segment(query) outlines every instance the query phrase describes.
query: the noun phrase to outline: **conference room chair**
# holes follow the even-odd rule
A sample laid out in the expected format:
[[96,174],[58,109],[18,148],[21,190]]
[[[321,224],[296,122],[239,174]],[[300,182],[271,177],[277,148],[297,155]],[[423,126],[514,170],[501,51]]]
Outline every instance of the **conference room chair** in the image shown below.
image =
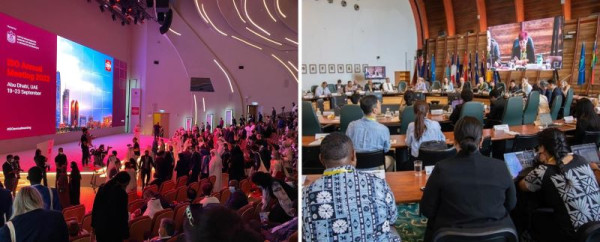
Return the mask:
[[182,201],[186,201],[187,199],[187,191],[188,187],[186,186],[182,186],[184,187],[178,187],[176,191],[176,196],[175,200],[180,202]]
[[538,91],[532,91],[529,95],[526,104],[523,115],[523,123],[524,125],[529,124],[533,124],[536,119],[538,113],[540,94]]
[[159,192],[161,195],[165,195],[168,192],[175,189],[176,185],[172,180],[167,180],[163,182],[162,182],[160,187]]
[[423,166],[430,166],[435,165],[439,161],[449,158],[454,157],[457,153],[456,147],[452,146],[448,147],[445,141],[429,141],[421,144],[419,148],[419,155],[418,160],[421,160],[423,162]]
[[483,124],[484,110],[484,104],[480,102],[470,101],[463,104],[459,118],[460,119],[467,116],[473,117],[477,119]]
[[502,121],[502,124],[508,124],[509,126],[520,125],[522,124],[523,114],[523,98],[519,96],[515,96],[517,97],[513,97],[509,98],[504,110]]
[[314,96],[316,91],[316,90],[318,86],[319,85],[312,85],[311,88],[311,92]]
[[322,133],[322,130],[317,117],[313,108],[312,107],[311,103],[307,101],[303,101],[302,104],[302,135],[305,136],[313,136],[317,133]]
[[347,104],[347,98],[345,94],[343,94],[339,96],[334,96],[330,97],[331,107],[331,109],[338,110],[342,107]]
[[328,84],[327,86],[331,93],[335,93],[337,92],[337,88],[335,84]]
[[149,238],[150,238],[151,228],[152,230],[152,220],[150,217],[146,216],[140,216],[129,221],[129,237],[128,241],[131,242],[142,242]]
[[354,104],[350,105],[346,105],[341,109],[340,114],[340,130],[342,133],[346,133],[346,130],[350,122],[357,120],[362,118],[364,114],[363,114],[362,110],[359,105],[355,105]]
[[186,176],[182,176],[178,178],[177,179],[176,188],[183,187],[181,186],[186,186],[187,184],[188,177]]
[[167,202],[172,203],[177,200],[177,190],[173,189],[171,190],[166,192],[163,196],[163,197]]
[[441,85],[439,81],[433,81],[432,86],[431,84],[431,89],[434,90],[439,90],[441,89]]
[[379,150],[379,151],[356,153],[356,168],[359,169],[371,169],[379,167],[383,167],[384,170],[385,168],[385,154],[383,150]]
[[152,226],[151,235],[150,233],[151,238],[158,236],[158,230],[160,226],[160,223],[163,218],[168,218],[172,219],[174,215],[174,213],[172,209],[171,208],[167,208],[162,210],[155,213],[152,219]]
[[131,213],[135,212],[137,209],[141,209],[142,206],[146,204],[146,202],[142,199],[138,199],[128,203],[128,211]]
[[577,236],[577,242],[589,242],[600,241],[600,222],[598,221],[593,221],[585,224],[580,227],[577,231],[576,238]]
[[562,96],[558,95],[552,100],[551,107],[551,113],[552,120],[557,120],[561,109],[562,101]]
[[480,150],[480,153],[485,156],[490,157],[492,153],[492,143],[491,136],[487,136],[483,138],[483,139]]
[[495,227],[467,228],[442,228],[435,232],[433,240],[435,242],[453,242],[476,241],[485,241],[490,242],[494,241],[498,242],[502,241],[509,242],[517,242],[518,238],[516,230],[511,227],[507,227],[497,226]]
[[225,205],[225,204],[231,195],[231,193],[229,189],[229,187],[225,187],[227,188],[223,188],[220,192],[220,196],[219,199],[221,205]]
[[382,87],[382,83],[380,82],[373,82],[374,88],[376,90],[380,90],[384,89]]
[[303,173],[306,174],[322,174],[325,169],[325,168],[319,159],[320,149],[319,145],[314,147],[303,147],[301,153],[302,151],[302,161]]
[[407,89],[407,83],[404,81],[402,81],[398,83],[398,91],[402,93],[404,93]]
[[413,105],[405,107],[401,115],[401,116],[400,134],[406,134],[406,132],[407,128],[410,123],[410,122],[414,122],[415,118],[414,109]]
[[596,144],[596,147],[600,147],[600,131],[585,131],[584,138],[582,142],[582,144],[592,143]]
[[536,134],[532,135],[516,135],[513,141],[513,145],[511,151],[511,152],[515,152],[527,150],[534,150],[537,148],[538,144],[538,138]]
[[571,111],[571,107],[573,99],[573,89],[571,88],[567,91],[566,98],[565,103],[564,103],[562,115],[563,117],[570,116]]
[[77,223],[81,224],[84,216],[85,214],[85,206],[83,204],[77,205],[65,208],[62,213],[65,220],[66,221],[73,219],[74,219],[78,222]]
[[383,103],[383,96],[382,92],[374,92],[371,94],[377,97],[377,99],[381,102],[379,103]]
[[84,216],[81,223],[81,228],[89,232],[93,231],[92,230],[92,225],[91,227],[92,220],[92,216],[91,212],[89,213],[84,215]]

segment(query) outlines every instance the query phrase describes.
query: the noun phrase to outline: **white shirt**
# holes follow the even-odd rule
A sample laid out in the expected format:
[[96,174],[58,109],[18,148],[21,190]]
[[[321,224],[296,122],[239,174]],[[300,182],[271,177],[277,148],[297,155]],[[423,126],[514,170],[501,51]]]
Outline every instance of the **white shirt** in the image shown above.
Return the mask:
[[329,88],[323,88],[322,86],[318,86],[315,91],[315,96],[317,96],[317,97],[325,95],[326,96],[331,94]]
[[394,91],[393,86],[393,85],[390,81],[390,83],[387,82],[383,84],[383,90],[386,92],[390,92]]

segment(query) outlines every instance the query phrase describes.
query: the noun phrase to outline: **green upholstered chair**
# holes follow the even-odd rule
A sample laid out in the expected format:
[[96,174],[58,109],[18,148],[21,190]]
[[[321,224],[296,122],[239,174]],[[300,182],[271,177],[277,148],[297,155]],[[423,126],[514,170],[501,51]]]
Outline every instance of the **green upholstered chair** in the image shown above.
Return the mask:
[[568,116],[570,116],[570,110],[573,99],[573,89],[571,88],[567,91],[566,98],[563,108],[563,117]]
[[336,93],[337,89],[336,85],[334,84],[329,84],[327,85],[331,93]]
[[540,95],[541,94],[537,91],[532,91],[529,95],[527,101],[524,111],[523,116],[523,124],[533,124],[536,119],[538,111]]
[[484,107],[483,103],[479,102],[470,101],[465,103],[464,103],[461,109],[460,118],[462,118],[466,116],[470,116],[476,118],[483,124],[484,108]]
[[400,83],[399,81],[398,87],[398,91],[402,93],[406,91],[407,89],[407,83],[405,81],[401,81]]
[[507,124],[510,126],[517,125],[521,125],[523,121],[523,98],[519,96],[515,96],[517,97],[513,97],[509,98],[505,107],[502,120],[502,124]]
[[307,101],[303,101],[302,104],[302,135],[305,136],[312,136],[316,134],[317,133],[321,133],[322,131],[317,117],[314,110],[313,110],[311,102]]
[[340,114],[340,130],[342,133],[346,133],[346,130],[350,122],[360,119],[364,116],[362,110],[359,105],[349,104],[351,105],[346,105],[342,107]]
[[413,106],[412,105],[410,106],[406,106],[401,115],[401,121],[400,134],[406,134],[406,131],[409,124],[415,120],[415,115]]
[[431,89],[433,90],[437,90],[441,89],[441,85],[439,81],[433,81],[432,86],[431,84]]
[[314,85],[312,86],[311,87],[311,91],[313,94],[314,95],[318,86],[319,85]]
[[551,110],[550,115],[551,113],[552,120],[557,120],[561,107],[562,103],[562,99],[563,99],[561,95],[557,95],[552,101],[551,106]]

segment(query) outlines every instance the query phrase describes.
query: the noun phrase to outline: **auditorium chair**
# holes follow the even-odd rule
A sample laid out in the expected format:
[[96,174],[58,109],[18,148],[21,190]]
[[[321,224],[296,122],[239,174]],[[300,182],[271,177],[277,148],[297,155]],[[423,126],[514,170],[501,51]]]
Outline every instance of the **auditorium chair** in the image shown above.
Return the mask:
[[168,218],[172,219],[174,215],[174,212],[169,208],[162,210],[155,213],[152,219],[152,226],[151,235],[150,233],[151,238],[157,236],[158,234],[158,230],[160,226],[160,223],[163,218]]
[[249,203],[245,205],[237,210],[237,213],[241,216],[243,212],[247,210],[249,208],[254,208],[254,204],[253,203]]
[[435,165],[438,161],[453,157],[455,156],[457,152],[455,147],[453,146],[448,147],[445,141],[429,141],[422,143],[419,149],[419,153],[418,160],[421,160],[423,163],[423,167],[428,166]]
[[511,152],[515,152],[527,150],[534,150],[537,148],[538,144],[538,139],[537,134],[531,135],[521,135],[517,134],[514,139],[512,148]]
[[229,187],[229,174],[227,173],[222,173],[221,177],[222,181],[223,188],[224,187]]
[[574,89],[570,88],[565,95],[566,97],[563,108],[563,117],[570,116],[571,106],[573,99],[573,90]]
[[163,182],[162,183],[160,187],[159,193],[162,195],[164,195],[168,192],[175,189],[176,185],[172,180],[168,180]]
[[341,109],[340,116],[340,132],[345,133],[348,126],[350,122],[361,119],[364,115],[362,110],[359,105],[355,105],[354,104],[350,105],[346,105]]
[[163,198],[169,202],[169,203],[173,203],[177,198],[177,190],[173,189],[171,190],[166,192],[163,196]]
[[255,208],[253,207],[249,207],[245,209],[247,210],[242,211],[241,214],[242,220],[246,223],[255,218],[254,215]]
[[400,134],[405,134],[409,124],[415,120],[415,116],[414,109],[413,105],[409,106],[406,106],[403,111],[401,115],[400,126]]
[[188,188],[187,186],[183,186],[178,188],[177,187],[176,194],[176,198],[175,200],[179,202],[186,201],[187,199],[187,192]]
[[404,93],[407,89],[407,83],[404,81],[402,81],[398,83],[398,90],[400,93]]
[[507,88],[506,84],[503,82],[498,82],[497,87],[500,88],[501,88],[502,94],[503,96],[505,92],[506,93],[508,89]]
[[489,242],[496,241],[517,242],[518,240],[517,232],[514,228],[510,227],[495,226],[495,227],[467,228],[442,228],[435,231],[433,238],[433,242],[453,242],[474,241]]
[[582,144],[592,143],[596,144],[596,147],[600,147],[600,131],[585,131],[584,140],[583,138]]
[[506,124],[510,126],[518,125],[522,125],[523,121],[522,122],[523,116],[523,98],[519,96],[515,96],[517,97],[512,97],[508,99],[507,103],[504,110],[502,120],[502,124]]
[[92,216],[91,212],[85,215],[84,216],[81,223],[81,228],[91,233],[92,232],[92,228],[91,224],[92,220]]
[[523,116],[523,124],[525,125],[529,124],[533,124],[537,117],[539,104],[540,94],[538,91],[532,91],[529,95],[527,101],[524,111]]
[[146,202],[142,199],[138,199],[131,202],[129,202],[128,207],[128,211],[131,213],[135,212],[136,210],[141,208]]
[[385,169],[385,154],[383,150],[377,150],[379,151],[356,153],[356,168],[359,169],[370,169],[380,167],[384,167],[381,169]]
[[183,222],[186,217],[185,210],[186,212],[186,209],[189,205],[189,203],[180,203],[175,206],[174,211],[173,220],[175,224],[175,229],[176,233],[179,233],[183,231]]
[[305,136],[313,136],[317,133],[322,133],[322,130],[315,112],[312,107],[311,103],[307,101],[303,101],[302,104],[302,135]]
[[252,186],[249,180],[245,179],[240,182],[240,188],[246,195],[250,194]]
[[600,241],[600,222],[598,221],[594,221],[586,223],[578,228],[576,236],[577,236],[577,242],[589,242]]
[[201,191],[203,184],[210,183],[212,186],[212,184],[208,178],[203,178],[205,179],[201,179],[200,182],[198,189],[198,193],[199,193],[203,192]]
[[208,178],[211,184],[214,185],[216,181],[216,176],[212,175],[214,176],[211,176]]
[[139,198],[137,192],[138,191],[132,191],[127,193],[128,195],[128,202],[134,201],[135,200]]
[[91,235],[89,234],[82,234],[84,235],[79,235],[69,240],[71,242],[91,242]]
[[147,186],[143,189],[143,193],[141,194],[143,194],[148,190],[150,190],[157,194],[158,194],[159,190],[157,185],[155,184]]
[[331,93],[335,93],[337,90],[336,85],[334,84],[328,84],[327,86]]
[[189,188],[190,188],[194,189],[197,193],[198,194],[199,194],[200,186],[199,182],[193,182],[189,184],[188,187]]
[[231,193],[228,187],[224,188],[220,191],[220,197],[218,197],[221,205],[225,205],[225,204],[231,195]]
[[559,95],[553,98],[551,105],[551,113],[552,120],[557,120],[559,116],[560,108],[561,110],[562,101],[562,97],[563,96]]
[[82,221],[85,214],[85,206],[82,204],[79,205],[77,205],[65,208],[62,213],[65,220],[66,221],[70,220],[71,219],[75,219],[80,225]]
[[192,202],[192,204],[199,204],[202,199],[203,201],[204,197],[205,196],[199,196],[195,198]]
[[152,220],[150,217],[146,216],[140,216],[129,221],[129,242],[142,242],[149,238],[152,230]]
[[181,186],[186,186],[188,178],[187,176],[182,176],[178,178],[177,179],[176,188],[183,187]]
[[477,119],[481,122],[482,126],[484,122],[483,123],[484,112],[485,112],[483,103],[479,102],[472,101],[464,103],[461,109],[460,118],[458,119],[461,119],[466,116],[467,116],[473,117]]

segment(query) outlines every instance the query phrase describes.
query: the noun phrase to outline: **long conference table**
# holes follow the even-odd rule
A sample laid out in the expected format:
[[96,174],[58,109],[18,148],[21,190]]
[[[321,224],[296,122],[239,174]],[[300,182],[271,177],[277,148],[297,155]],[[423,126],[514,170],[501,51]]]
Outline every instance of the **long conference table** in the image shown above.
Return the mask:
[[[382,117],[377,117],[377,121],[385,126],[400,125],[400,117],[398,116],[388,117],[380,116]],[[321,115],[317,115],[320,125],[325,126],[331,125],[338,126],[340,125],[340,118],[339,116],[335,116],[335,118],[331,119],[327,117]],[[430,112],[427,117],[429,119],[439,122],[448,122],[449,120],[449,114],[432,115]]]

